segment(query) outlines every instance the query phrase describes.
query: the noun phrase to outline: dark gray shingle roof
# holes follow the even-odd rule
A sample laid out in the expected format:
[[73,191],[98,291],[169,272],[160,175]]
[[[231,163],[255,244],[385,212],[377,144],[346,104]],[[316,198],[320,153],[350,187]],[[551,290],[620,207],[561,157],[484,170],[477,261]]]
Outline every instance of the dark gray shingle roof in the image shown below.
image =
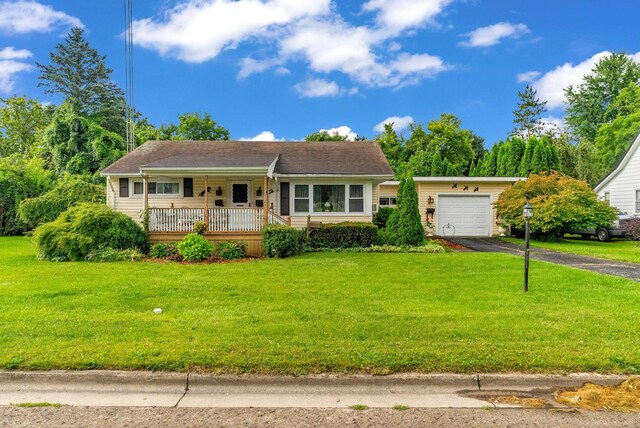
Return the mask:
[[384,175],[393,176],[393,172],[378,144],[374,142],[265,142],[243,141],[149,141],[103,170],[103,175],[138,174],[141,168],[222,168],[269,167],[277,157],[274,173],[278,174],[347,175]]

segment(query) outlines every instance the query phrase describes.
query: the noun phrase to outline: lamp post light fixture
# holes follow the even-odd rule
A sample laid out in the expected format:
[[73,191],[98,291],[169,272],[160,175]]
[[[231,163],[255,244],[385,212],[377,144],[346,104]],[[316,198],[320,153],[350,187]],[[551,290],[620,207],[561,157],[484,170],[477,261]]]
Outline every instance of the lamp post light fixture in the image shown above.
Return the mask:
[[528,292],[528,282],[529,260],[530,236],[530,220],[533,215],[533,208],[528,199],[523,209],[523,215],[525,219],[525,249],[524,280],[524,292]]

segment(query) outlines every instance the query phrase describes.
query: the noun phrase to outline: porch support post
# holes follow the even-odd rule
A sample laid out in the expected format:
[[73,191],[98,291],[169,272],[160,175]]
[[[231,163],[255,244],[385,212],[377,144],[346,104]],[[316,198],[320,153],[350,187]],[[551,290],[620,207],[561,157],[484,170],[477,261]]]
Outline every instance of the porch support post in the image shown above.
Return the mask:
[[149,176],[144,174],[144,199],[143,222],[143,227],[148,234],[150,225],[149,224],[150,220],[149,203],[148,193],[149,189]]
[[263,213],[264,217],[263,219],[263,223],[265,226],[269,224],[269,219],[268,215],[269,209],[269,177],[265,175],[264,180],[264,188],[263,209]]
[[205,178],[205,182],[204,205],[204,222],[206,226],[206,230],[208,230],[209,220],[209,210],[208,212],[209,203],[208,199],[209,191],[208,193],[209,185],[208,175],[207,175],[203,178]]

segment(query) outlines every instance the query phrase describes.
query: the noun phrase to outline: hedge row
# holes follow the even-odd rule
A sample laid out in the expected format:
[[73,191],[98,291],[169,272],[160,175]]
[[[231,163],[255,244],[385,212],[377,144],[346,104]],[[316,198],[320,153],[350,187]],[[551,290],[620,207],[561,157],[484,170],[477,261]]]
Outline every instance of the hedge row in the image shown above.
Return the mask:
[[375,244],[377,235],[378,227],[371,223],[342,222],[344,223],[328,224],[322,225],[320,229],[311,231],[309,235],[308,245],[313,248],[340,248],[369,247]]

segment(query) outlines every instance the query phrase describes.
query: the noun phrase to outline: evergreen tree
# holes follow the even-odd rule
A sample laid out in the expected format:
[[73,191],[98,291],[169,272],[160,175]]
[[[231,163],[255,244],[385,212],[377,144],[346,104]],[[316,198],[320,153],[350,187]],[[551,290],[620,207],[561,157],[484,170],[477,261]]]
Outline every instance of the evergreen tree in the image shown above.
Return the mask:
[[505,176],[506,174],[507,163],[509,159],[509,143],[499,142],[497,146],[496,172],[495,176]]
[[387,223],[387,228],[389,228],[389,222],[393,216],[397,213],[396,219],[394,221],[392,232],[397,245],[405,245],[414,246],[421,245],[424,241],[424,229],[422,225],[419,209],[418,196],[413,178],[409,176],[402,179],[401,185],[402,187],[402,198],[397,201],[398,207]]
[[110,77],[112,70],[106,66],[105,56],[99,54],[97,50],[91,47],[84,37],[84,32],[82,28],[74,27],[66,37],[64,43],[56,45],[55,51],[50,53],[51,65],[36,64],[40,71],[39,82],[38,86],[46,87],[45,93],[52,94],[60,94],[80,115],[93,115],[101,125],[109,130],[117,132],[124,131],[124,98],[122,90],[112,81]]
[[535,146],[532,156],[531,165],[531,173],[536,174],[545,171],[549,171],[548,164],[548,160],[547,156],[548,152],[546,146],[546,142],[543,140],[539,140]]
[[498,149],[497,145],[494,145],[487,155],[483,158],[483,162],[482,175],[480,176],[488,177],[496,175],[497,165],[497,153]]
[[531,85],[527,85],[524,92],[518,92],[518,108],[514,112],[514,128],[510,134],[513,136],[519,137],[526,140],[533,136],[538,137],[544,133],[544,127],[540,116],[547,111],[546,106],[546,101],[543,102],[538,99],[537,92],[533,89]]
[[532,169],[532,161],[534,152],[537,146],[538,140],[534,137],[527,140],[524,154],[521,161],[520,166],[519,173],[521,176],[526,177],[531,173]]
[[436,177],[438,176],[442,176],[444,173],[443,169],[443,165],[441,157],[437,153],[433,155],[432,160],[430,171],[430,176]]
[[505,169],[505,176],[516,176],[519,174],[520,164],[526,148],[525,142],[521,138],[517,138],[508,139],[509,149],[508,158]]
[[[476,172],[477,167],[475,159],[471,164],[469,170],[469,177],[476,177],[477,175],[477,170]],[[478,159],[478,163],[480,162]]]
[[400,179],[396,195],[396,207],[389,216],[385,228],[391,238],[395,241],[398,237],[400,221],[400,213],[399,208],[401,205],[404,198],[403,197],[405,186],[406,181],[404,177]]

